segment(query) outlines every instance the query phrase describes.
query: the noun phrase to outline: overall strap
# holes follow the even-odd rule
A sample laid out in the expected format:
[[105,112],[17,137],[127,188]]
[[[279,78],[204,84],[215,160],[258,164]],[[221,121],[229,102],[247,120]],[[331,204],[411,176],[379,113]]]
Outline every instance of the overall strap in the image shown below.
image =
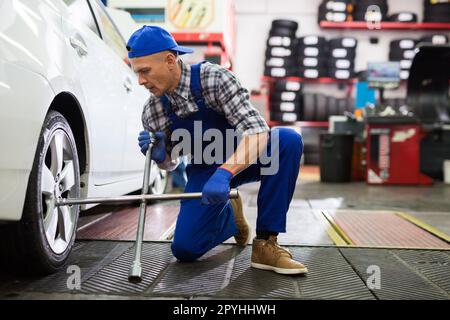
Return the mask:
[[171,105],[166,95],[164,95],[160,97],[160,100],[163,106],[164,111],[165,111],[169,118],[172,122],[176,120],[177,118],[176,114],[172,111]]
[[197,64],[191,65],[191,73],[190,86],[191,92],[197,105],[200,109],[206,107],[202,92],[201,80],[200,73],[201,65],[207,61],[204,61]]
[[162,104],[165,111],[169,114],[171,113],[170,103],[167,97],[167,96],[164,95],[160,97],[160,101]]

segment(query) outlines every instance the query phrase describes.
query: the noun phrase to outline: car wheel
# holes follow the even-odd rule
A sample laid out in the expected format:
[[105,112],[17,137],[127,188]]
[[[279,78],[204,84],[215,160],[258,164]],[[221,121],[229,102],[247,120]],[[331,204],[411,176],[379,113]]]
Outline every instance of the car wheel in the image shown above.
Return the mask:
[[40,136],[32,169],[29,180],[22,217],[19,223],[4,226],[7,230],[0,233],[8,238],[7,254],[2,254],[3,265],[7,265],[7,269],[34,274],[47,274],[59,270],[65,263],[72,249],[74,243],[79,212],[79,206],[73,206],[55,207],[54,202],[56,198],[78,198],[80,194],[80,177],[78,157],[75,140],[67,120],[58,112],[50,111],[46,117]]
[[156,171],[155,179],[153,181],[150,186],[150,193],[153,194],[162,194],[166,192],[168,184],[168,180],[169,180],[167,171],[163,170],[160,169],[156,164],[157,163],[152,162],[152,170]]

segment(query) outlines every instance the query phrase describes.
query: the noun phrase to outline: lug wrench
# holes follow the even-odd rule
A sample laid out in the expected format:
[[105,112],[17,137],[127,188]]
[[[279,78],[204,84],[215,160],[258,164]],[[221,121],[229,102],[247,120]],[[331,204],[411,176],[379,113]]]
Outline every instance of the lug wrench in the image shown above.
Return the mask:
[[[65,199],[57,199],[55,202],[55,206],[67,206],[85,204],[104,203],[112,203],[114,204],[134,202],[140,200],[140,209],[136,237],[134,257],[134,260],[131,266],[128,278],[129,282],[137,284],[142,281],[142,270],[141,261],[142,247],[145,224],[147,201],[150,200],[170,200],[193,199],[197,199],[203,197],[201,192],[177,194],[168,194],[156,195],[148,194],[151,169],[151,155],[153,144],[155,143],[155,139],[152,134],[150,137],[150,143],[146,155],[143,182],[142,191],[141,195],[124,196],[108,198],[95,198],[77,199],[73,198]],[[231,189],[229,195],[230,199],[238,198],[239,194],[238,189]]]

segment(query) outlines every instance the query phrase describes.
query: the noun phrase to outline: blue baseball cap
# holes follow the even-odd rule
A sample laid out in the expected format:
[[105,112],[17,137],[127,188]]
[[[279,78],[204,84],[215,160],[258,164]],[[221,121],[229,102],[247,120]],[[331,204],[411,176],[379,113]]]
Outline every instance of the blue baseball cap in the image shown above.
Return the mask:
[[179,55],[191,53],[195,50],[182,46],[179,46],[170,33],[164,29],[158,26],[148,26],[144,25],[143,27],[133,33],[127,43],[128,57],[132,58],[144,56],[168,50],[176,51]]

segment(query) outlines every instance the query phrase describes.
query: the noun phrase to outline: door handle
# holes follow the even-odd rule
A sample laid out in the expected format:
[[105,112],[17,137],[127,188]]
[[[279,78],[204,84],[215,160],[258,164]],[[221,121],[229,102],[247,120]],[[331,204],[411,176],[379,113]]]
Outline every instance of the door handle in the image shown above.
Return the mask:
[[124,88],[126,89],[127,93],[131,92],[133,89],[133,87],[131,79],[129,76],[127,76],[124,81],[123,84]]
[[88,50],[86,45],[85,43],[79,35],[75,35],[70,37],[70,43],[72,47],[76,50],[78,55],[80,56],[84,56],[88,54]]

